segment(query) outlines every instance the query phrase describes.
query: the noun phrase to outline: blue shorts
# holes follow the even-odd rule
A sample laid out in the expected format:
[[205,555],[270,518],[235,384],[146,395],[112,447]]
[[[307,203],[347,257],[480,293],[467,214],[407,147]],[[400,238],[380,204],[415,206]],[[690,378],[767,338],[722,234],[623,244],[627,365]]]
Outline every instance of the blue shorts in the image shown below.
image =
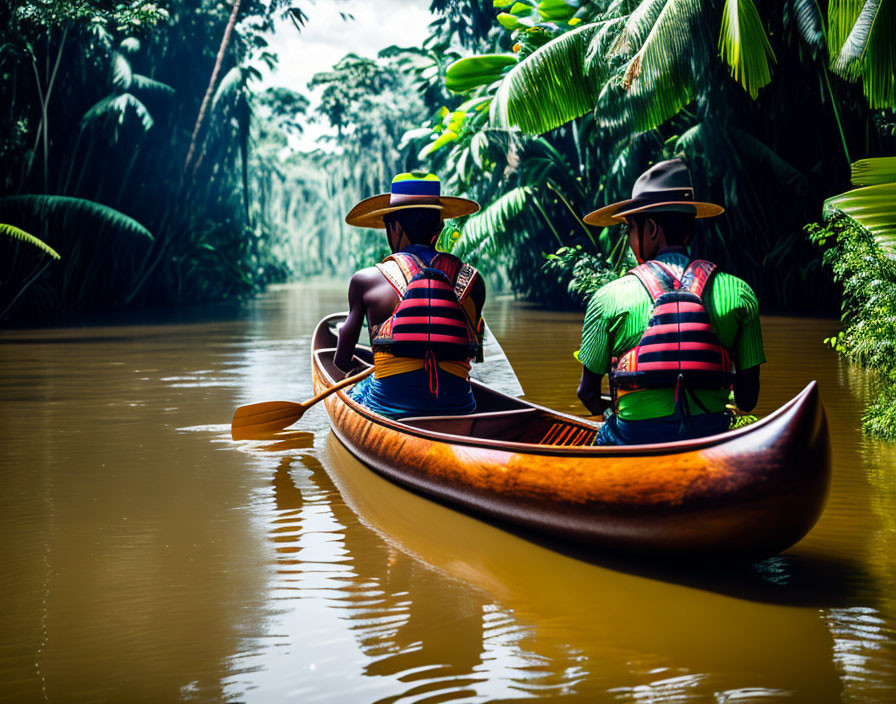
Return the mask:
[[476,404],[469,381],[440,369],[438,373],[438,395],[430,393],[428,375],[424,369],[408,372],[377,379],[372,375],[365,378],[349,390],[348,395],[354,400],[376,413],[394,419],[410,416],[427,415],[456,415],[472,413],[476,410]]
[[595,440],[595,445],[633,445],[680,441],[714,435],[729,430],[730,418],[727,413],[712,413],[690,416],[685,424],[678,415],[660,418],[632,421],[620,420],[614,415],[609,417],[602,425]]

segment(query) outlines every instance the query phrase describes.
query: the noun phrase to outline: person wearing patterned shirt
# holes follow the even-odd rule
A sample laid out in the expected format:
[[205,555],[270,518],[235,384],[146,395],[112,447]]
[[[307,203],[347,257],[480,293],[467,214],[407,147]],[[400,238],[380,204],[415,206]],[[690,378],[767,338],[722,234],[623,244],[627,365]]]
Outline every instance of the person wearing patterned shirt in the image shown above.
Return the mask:
[[[732,387],[738,408],[750,412],[758,401],[760,365],[765,362],[756,296],[748,284],[704,261],[692,261],[686,249],[694,233],[694,219],[719,215],[724,209],[714,204],[695,201],[689,170],[679,158],[656,164],[638,178],[630,199],[601,208],[585,217],[585,223],[607,226],[624,222],[630,246],[640,266],[597,291],[589,302],[583,327],[582,344],[576,356],[583,366],[578,395],[590,412],[606,417],[595,444],[620,445],[667,442],[715,434],[727,430],[731,419],[725,409]],[[611,400],[601,396],[601,380],[609,373]]]

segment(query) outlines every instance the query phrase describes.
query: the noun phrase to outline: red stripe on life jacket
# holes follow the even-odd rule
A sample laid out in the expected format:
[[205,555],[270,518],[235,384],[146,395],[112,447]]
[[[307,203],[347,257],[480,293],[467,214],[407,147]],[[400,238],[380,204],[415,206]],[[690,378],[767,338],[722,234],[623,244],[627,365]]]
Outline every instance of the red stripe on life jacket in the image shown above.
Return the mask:
[[639,346],[642,352],[648,351],[651,352],[674,351],[680,350],[683,351],[716,351],[720,350],[719,345],[707,342],[674,342],[670,343],[661,343],[643,344]]
[[404,315],[395,317],[393,324],[393,330],[399,330],[402,324],[423,324],[425,325],[432,324],[455,326],[465,330],[467,326],[465,322],[451,318],[428,316],[412,316]]
[[719,365],[716,363],[704,362],[684,361],[642,362],[639,363],[637,371],[657,371],[661,370],[665,371],[682,369],[683,370],[706,371],[719,371]]
[[708,332],[713,333],[711,325],[707,323],[672,323],[668,324],[650,326],[644,334],[645,338],[655,335],[682,332]]
[[463,337],[451,336],[439,334],[428,334],[428,339],[434,342],[447,343],[457,343],[460,341],[466,342],[467,338]]
[[411,282],[408,286],[408,290],[415,289],[439,289],[453,292],[453,287],[443,281],[419,279]]
[[435,298],[423,299],[415,299],[409,298],[402,302],[409,305],[415,302],[419,301],[421,305],[432,307],[457,308],[458,306],[455,301]]
[[656,306],[653,313],[655,316],[676,313],[688,313],[705,312],[706,308],[699,303],[684,301],[674,302],[661,304]]
[[446,335],[426,333],[393,333],[393,340],[397,342],[428,342],[426,341],[445,343],[457,343],[459,340],[466,341],[465,337],[459,337]]

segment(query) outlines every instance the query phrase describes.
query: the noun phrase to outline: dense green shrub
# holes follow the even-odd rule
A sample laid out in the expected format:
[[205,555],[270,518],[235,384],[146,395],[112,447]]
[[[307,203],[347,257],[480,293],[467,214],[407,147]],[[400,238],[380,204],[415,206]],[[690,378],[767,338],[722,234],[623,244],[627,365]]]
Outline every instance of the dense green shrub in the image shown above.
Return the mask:
[[843,288],[842,311],[843,330],[836,336],[825,341],[849,360],[869,370],[879,383],[872,384],[874,397],[870,399],[863,418],[863,428],[871,434],[896,442],[896,261],[885,252],[870,233],[848,218],[840,217],[822,225],[809,225],[807,230],[811,239],[823,249],[823,260]]

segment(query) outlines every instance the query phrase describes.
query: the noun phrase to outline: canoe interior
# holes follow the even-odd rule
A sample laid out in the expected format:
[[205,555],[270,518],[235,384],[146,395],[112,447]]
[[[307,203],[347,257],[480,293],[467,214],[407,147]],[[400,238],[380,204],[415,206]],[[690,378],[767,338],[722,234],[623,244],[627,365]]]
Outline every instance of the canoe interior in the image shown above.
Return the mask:
[[[474,382],[473,389],[478,411],[474,414],[407,417],[401,419],[401,424],[433,433],[496,441],[568,447],[583,447],[591,444],[600,426],[550,412],[520,400],[494,392]],[[320,367],[332,381],[339,379],[344,374],[332,363],[336,348],[325,348],[314,351]],[[361,347],[357,354],[358,360],[369,364],[370,351]]]
[[[591,444],[600,424],[549,409],[524,400],[505,395],[473,380],[472,386],[478,412],[468,415],[411,417],[394,421],[371,412],[339,393],[352,410],[394,430],[443,442],[495,447],[507,450],[588,457],[606,455],[656,456],[690,452],[712,447],[725,448],[734,441],[742,449],[739,439],[744,435],[756,438],[756,442],[777,444],[783,434],[792,435],[789,426],[795,412],[813,416],[820,407],[817,386],[814,382],[783,406],[759,421],[745,427],[715,435],[675,442],[622,446],[596,446]],[[345,374],[333,364],[339,328],[347,313],[337,313],[324,318],[318,325],[312,343],[314,362],[324,386],[329,386],[343,378]],[[372,365],[372,354],[369,348],[359,346],[356,350],[356,363]]]

